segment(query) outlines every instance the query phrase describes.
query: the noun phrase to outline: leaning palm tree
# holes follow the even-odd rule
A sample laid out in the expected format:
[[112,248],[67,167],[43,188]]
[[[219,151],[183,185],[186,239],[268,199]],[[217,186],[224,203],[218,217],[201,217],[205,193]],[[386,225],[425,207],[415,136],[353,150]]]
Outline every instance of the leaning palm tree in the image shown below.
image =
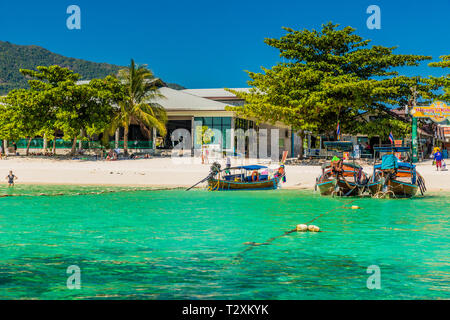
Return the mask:
[[154,102],[156,98],[164,98],[158,91],[156,83],[156,79],[151,71],[147,69],[146,65],[137,66],[132,58],[129,68],[128,67],[120,70],[117,77],[123,87],[124,94],[124,98],[117,102],[118,107],[113,117],[113,120],[109,129],[109,135],[113,135],[117,128],[124,127],[124,154],[128,154],[128,136],[130,123],[138,124],[142,130],[148,135],[150,134],[150,128],[156,128],[162,136],[166,136],[166,128],[167,116],[165,110],[159,105]]

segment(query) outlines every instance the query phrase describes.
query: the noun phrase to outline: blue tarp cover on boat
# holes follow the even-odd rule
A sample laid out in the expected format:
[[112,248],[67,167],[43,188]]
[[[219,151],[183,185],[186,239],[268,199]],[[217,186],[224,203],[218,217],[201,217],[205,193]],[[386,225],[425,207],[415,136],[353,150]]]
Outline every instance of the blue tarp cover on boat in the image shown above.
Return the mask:
[[384,170],[389,169],[393,169],[398,168],[398,159],[395,155],[391,154],[387,154],[382,157],[381,169]]
[[[416,166],[409,163],[403,162],[398,162],[397,164],[399,169],[400,168],[405,168],[409,169],[416,168],[414,167]],[[383,168],[382,168],[382,164],[377,164],[379,165],[375,165],[374,168],[377,169],[385,169]]]

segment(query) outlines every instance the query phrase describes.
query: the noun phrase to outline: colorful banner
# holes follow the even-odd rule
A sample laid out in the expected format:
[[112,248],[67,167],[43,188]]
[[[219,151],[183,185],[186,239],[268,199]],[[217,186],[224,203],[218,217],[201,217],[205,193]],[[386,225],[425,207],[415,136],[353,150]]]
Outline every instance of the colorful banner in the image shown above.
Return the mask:
[[419,106],[411,108],[411,115],[416,118],[429,118],[436,122],[441,122],[450,117],[450,107],[445,104],[445,103],[440,101],[436,101],[436,102],[429,106]]

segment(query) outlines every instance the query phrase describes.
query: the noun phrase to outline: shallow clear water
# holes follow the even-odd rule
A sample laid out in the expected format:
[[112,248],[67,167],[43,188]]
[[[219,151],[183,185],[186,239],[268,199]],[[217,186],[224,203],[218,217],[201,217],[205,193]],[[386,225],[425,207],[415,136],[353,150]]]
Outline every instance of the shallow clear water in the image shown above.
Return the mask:
[[[209,192],[197,190],[149,191],[134,191],[128,188],[107,188],[118,193],[83,194],[105,190],[99,187],[18,186],[11,190],[0,186],[0,194],[28,195],[0,198],[0,299],[83,299],[102,298],[125,299],[446,299],[450,298],[450,238],[449,217],[450,195],[431,195],[421,198],[399,200],[373,199],[337,199],[321,197],[313,192],[288,190],[264,191]],[[250,246],[244,242],[264,242],[333,209],[313,222],[325,232],[315,233],[292,233],[276,239],[270,245]],[[81,268],[81,290],[69,290],[66,285],[68,275],[65,271],[72,264]],[[367,269],[369,265],[379,265],[381,272],[381,290],[368,290],[366,283],[368,278]],[[51,194],[63,193],[68,195],[51,197],[38,195],[42,193]],[[360,206],[360,211],[341,207],[352,204]]]

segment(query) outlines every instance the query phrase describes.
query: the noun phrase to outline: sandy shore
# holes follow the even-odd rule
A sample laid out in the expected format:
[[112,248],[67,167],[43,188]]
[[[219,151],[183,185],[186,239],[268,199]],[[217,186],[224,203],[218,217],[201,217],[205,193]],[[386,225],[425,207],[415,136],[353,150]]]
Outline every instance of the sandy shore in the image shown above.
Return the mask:
[[[199,160],[194,161],[190,160],[187,164],[180,163],[180,159],[162,158],[129,160],[111,161],[113,162],[100,161],[64,160],[29,158],[17,158],[11,157],[5,160],[0,160],[0,174],[2,179],[6,184],[6,176],[11,169],[18,177],[17,183],[28,184],[52,184],[65,185],[69,184],[84,185],[105,185],[140,186],[188,187],[207,176],[210,165],[202,165]],[[321,172],[320,166],[286,166],[287,181],[282,188],[289,188],[310,189],[314,188],[315,179]],[[429,191],[450,191],[450,171],[437,172],[430,160],[417,165],[418,170],[426,180],[426,184]],[[369,166],[365,166],[365,170],[369,175],[373,169]],[[236,162],[231,165],[240,165],[241,163]]]

